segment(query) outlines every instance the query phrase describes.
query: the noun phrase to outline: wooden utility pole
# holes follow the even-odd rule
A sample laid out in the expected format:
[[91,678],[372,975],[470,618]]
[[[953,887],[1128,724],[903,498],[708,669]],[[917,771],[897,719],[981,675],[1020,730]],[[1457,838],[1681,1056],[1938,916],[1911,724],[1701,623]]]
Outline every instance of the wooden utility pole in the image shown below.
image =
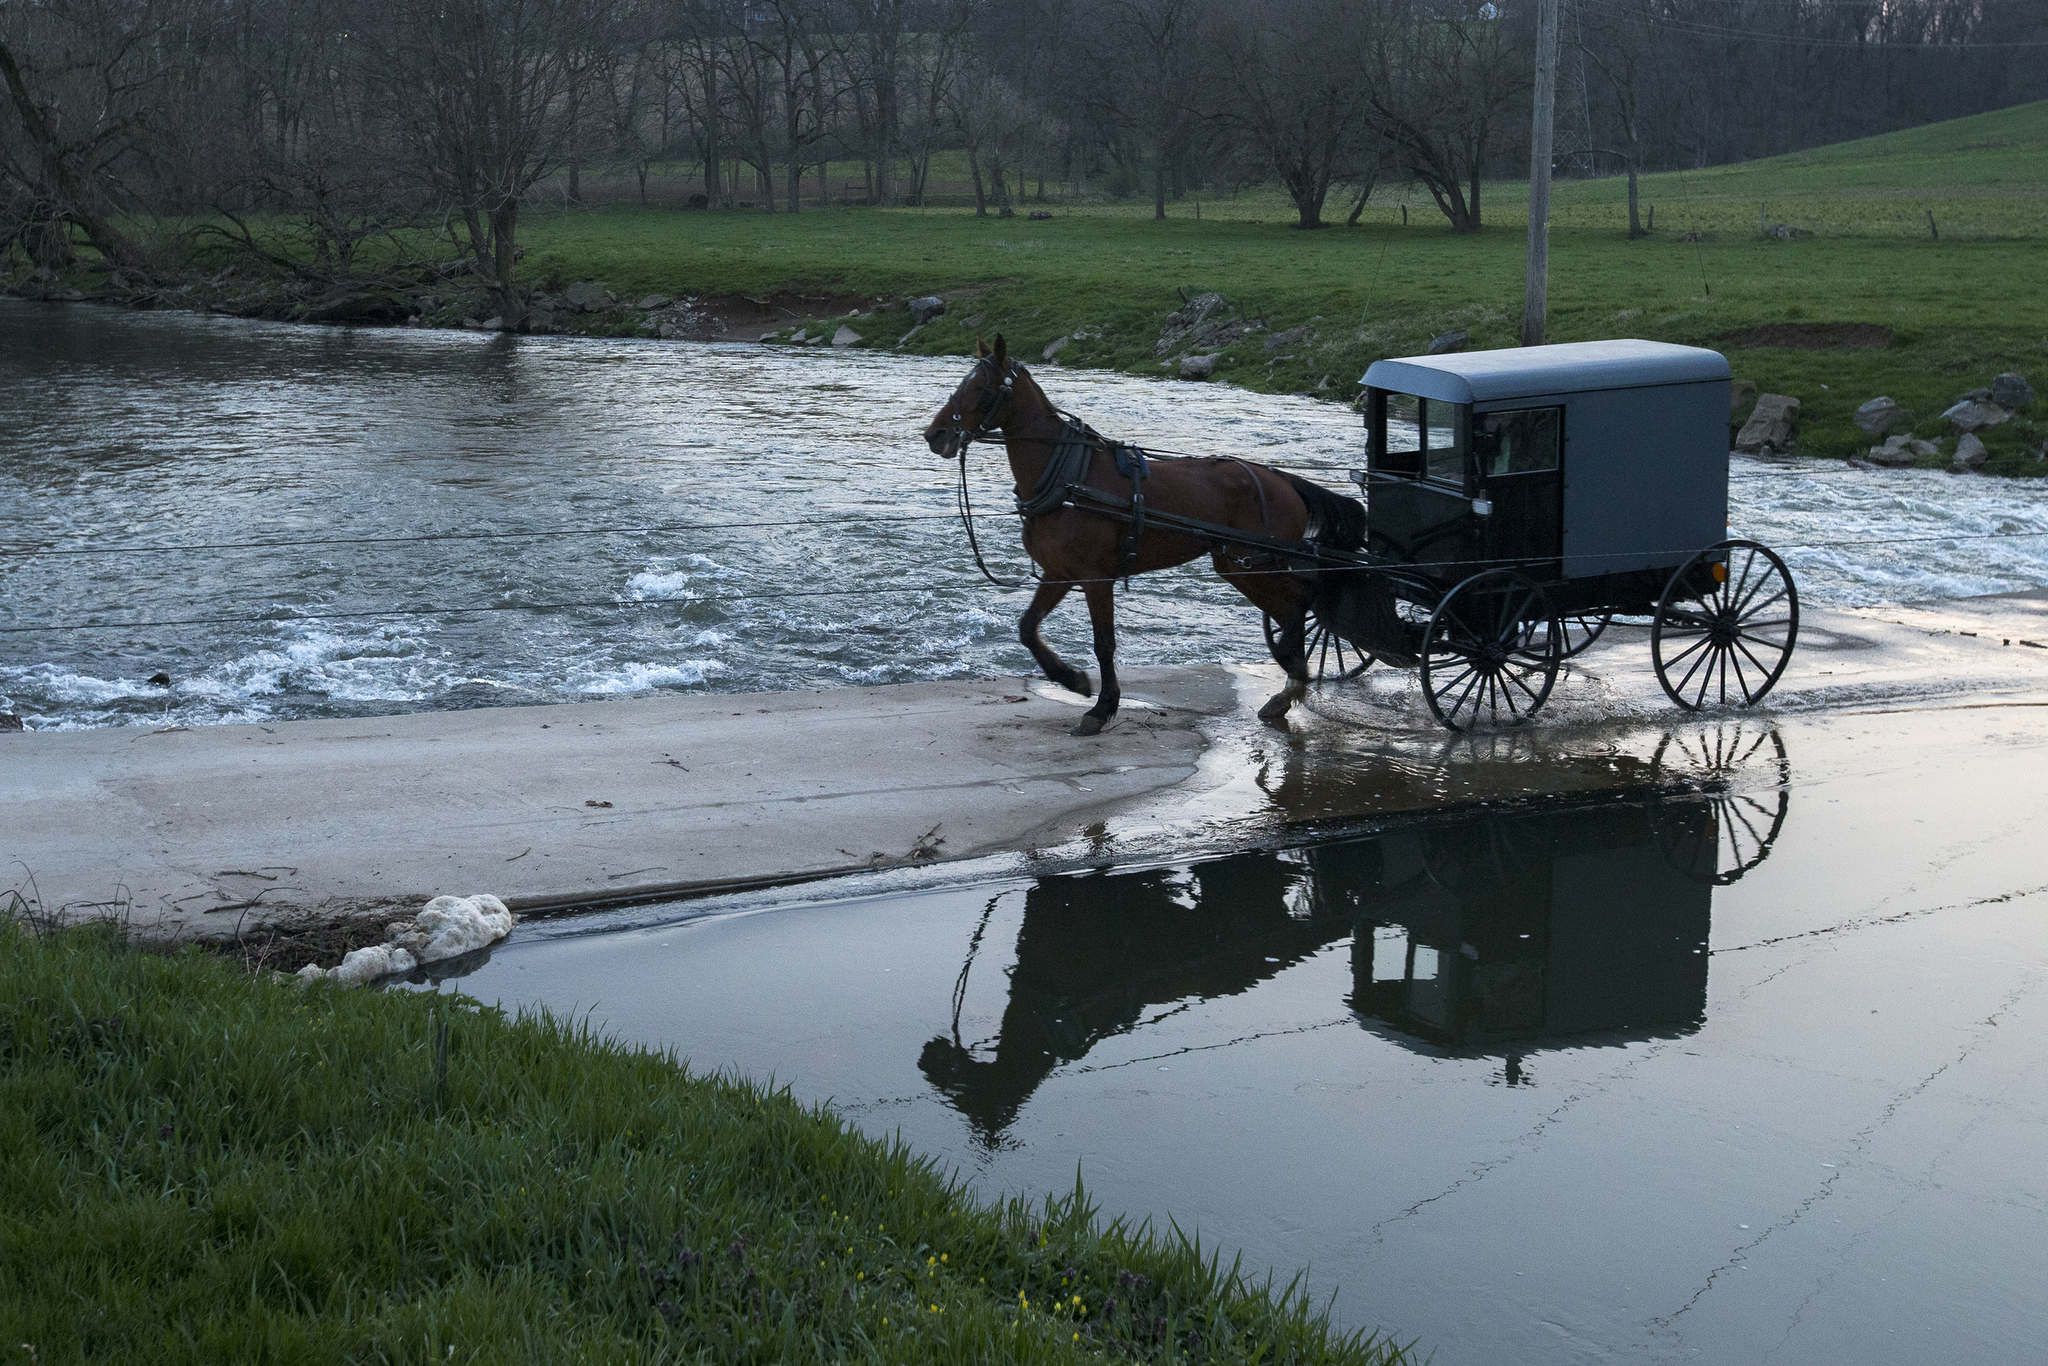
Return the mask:
[[1547,308],[1548,224],[1552,167],[1553,128],[1559,37],[1559,0],[1538,0],[1537,46],[1535,56],[1531,140],[1526,281],[1521,341],[1525,346],[1543,343]]

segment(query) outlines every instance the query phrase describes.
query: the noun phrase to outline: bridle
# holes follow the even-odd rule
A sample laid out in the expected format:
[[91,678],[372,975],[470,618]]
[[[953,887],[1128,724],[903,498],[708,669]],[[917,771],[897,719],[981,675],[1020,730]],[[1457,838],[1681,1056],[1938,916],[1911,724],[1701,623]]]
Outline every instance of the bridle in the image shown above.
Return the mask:
[[959,458],[964,465],[967,449],[974,441],[985,439],[1000,425],[998,414],[1006,405],[1014,402],[1018,363],[1011,359],[998,373],[993,356],[977,357],[975,374],[985,369],[998,375],[999,383],[985,386],[975,411],[975,426],[968,428],[961,414],[955,411],[949,415],[951,421],[961,432],[961,442],[950,458]]

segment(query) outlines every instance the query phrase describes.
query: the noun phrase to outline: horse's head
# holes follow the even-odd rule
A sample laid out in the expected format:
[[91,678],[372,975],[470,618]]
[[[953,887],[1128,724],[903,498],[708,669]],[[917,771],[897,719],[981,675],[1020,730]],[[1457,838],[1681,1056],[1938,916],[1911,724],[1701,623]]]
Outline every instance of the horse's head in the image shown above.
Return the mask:
[[933,453],[946,459],[960,456],[970,441],[981,438],[1002,427],[1014,411],[1014,384],[1023,371],[1008,355],[1004,336],[997,334],[993,347],[978,343],[976,364],[927,426],[924,436]]

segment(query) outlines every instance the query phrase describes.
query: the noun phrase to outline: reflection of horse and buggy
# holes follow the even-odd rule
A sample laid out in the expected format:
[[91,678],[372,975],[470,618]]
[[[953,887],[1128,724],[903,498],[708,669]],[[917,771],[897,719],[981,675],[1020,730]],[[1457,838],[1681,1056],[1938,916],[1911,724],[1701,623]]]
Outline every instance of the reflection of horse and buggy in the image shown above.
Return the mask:
[[1024,890],[1012,951],[999,1018],[985,1038],[963,1037],[962,1017],[977,955],[996,951],[997,896],[973,936],[954,996],[952,1030],[924,1045],[920,1069],[988,1144],[996,1142],[1044,1080],[1114,1036],[1146,1030],[1197,1002],[1246,992],[1348,938],[1351,975],[1345,1004],[1358,1026],[1404,1047],[1465,1057],[1500,1057],[1514,1081],[1527,1055],[1547,1049],[1621,1044],[1691,1033],[1704,1021],[1712,892],[1761,865],[1783,826],[1789,801],[1789,764],[1777,731],[1753,723],[1727,722],[1666,736],[1642,767],[1641,784],[1604,797],[1436,815],[1392,830],[1293,850],[1251,852],[1184,867],[1045,877]]
[[1565,660],[1587,647],[1615,617],[1647,618],[1655,673],[1670,699],[1685,709],[1759,703],[1780,679],[1798,636],[1797,590],[1780,556],[1754,541],[1727,538],[1729,365],[1717,352],[1656,342],[1611,341],[1377,361],[1363,377],[1367,465],[1355,474],[1364,502],[1249,460],[1159,456],[1110,441],[1056,408],[999,336],[925,430],[933,452],[962,460],[962,513],[974,535],[966,494],[966,448],[979,438],[1006,444],[1028,555],[1043,574],[1019,627],[1024,644],[1054,683],[1090,696],[1091,680],[1044,644],[1038,625],[1076,587],[1088,604],[1102,686],[1075,733],[1094,734],[1118,709],[1113,598],[1118,580],[1210,556],[1217,572],[1265,614],[1268,643],[1288,682],[1259,714],[1277,724],[1312,683],[1351,680],[1373,663],[1417,669],[1430,712],[1449,728],[1528,720],[1545,702]]

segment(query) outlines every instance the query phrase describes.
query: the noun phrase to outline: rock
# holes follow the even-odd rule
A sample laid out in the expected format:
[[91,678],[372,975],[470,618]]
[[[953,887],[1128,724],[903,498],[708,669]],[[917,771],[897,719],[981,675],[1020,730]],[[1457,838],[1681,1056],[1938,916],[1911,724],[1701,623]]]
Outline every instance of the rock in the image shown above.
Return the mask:
[[2024,377],[2013,372],[1999,374],[1993,381],[1988,396],[1991,403],[2010,411],[2022,411],[2032,406],[2035,398],[2034,391]]
[[1798,399],[1790,396],[1766,393],[1759,396],[1750,415],[1741,428],[1734,442],[1734,450],[1747,453],[1783,453],[1790,450],[1794,442],[1801,405]]
[[1207,292],[1193,296],[1166,318],[1154,349],[1155,356],[1162,358],[1181,352],[1211,352],[1220,350],[1262,326],[1244,318],[1221,293]]
[[1910,413],[1890,397],[1881,396],[1867,401],[1855,410],[1853,420],[1860,429],[1872,437],[1881,438],[1910,417]]
[[1308,324],[1301,324],[1273,334],[1266,339],[1265,348],[1269,353],[1275,353],[1287,347],[1302,343],[1309,337],[1311,330]]
[[1783,223],[1769,225],[1764,235],[1776,240],[1786,241],[1798,239],[1809,238],[1813,235],[1810,230]]
[[835,348],[844,348],[858,344],[862,339],[861,335],[848,326],[842,324],[831,338],[831,345]]
[[1984,400],[1966,399],[1944,411],[1941,416],[1957,433],[1968,433],[2002,424],[2013,416],[2007,409]]
[[1051,221],[1054,216],[1050,210],[1032,210],[1027,215],[1028,221]]
[[1217,366],[1218,357],[1214,354],[1183,356],[1179,368],[1179,374],[1182,379],[1193,380],[1205,380],[1213,376]]
[[1458,351],[1470,340],[1469,332],[1462,329],[1455,329],[1438,335],[1431,340],[1426,348],[1426,354],[1435,355]]
[[160,671],[150,676],[146,681],[151,686],[161,688],[168,688],[172,686],[173,681],[168,672]]
[[1732,426],[1738,427],[1745,421],[1753,407],[1759,391],[1757,384],[1751,380],[1731,380],[1730,403],[1730,421]]
[[936,294],[909,299],[906,303],[914,324],[922,325],[944,314],[947,307],[945,300]]
[[570,285],[563,293],[563,302],[572,309],[579,311],[597,310],[609,307],[614,301],[613,296],[600,284],[594,281],[579,281]]
[[1068,345],[1072,337],[1062,336],[1047,344],[1042,353],[1042,360],[1046,362],[1053,362],[1059,353]]
[[1981,387],[1966,392],[1958,396],[1956,403],[1990,400],[1991,390],[1987,387]]
[[641,311],[655,311],[669,307],[673,301],[671,296],[660,294],[650,294],[643,297],[636,302],[636,308]]
[[22,732],[26,729],[22,718],[18,714],[11,712],[0,712],[0,733]]
[[807,329],[800,329],[787,339],[792,344],[803,344],[807,342],[809,338]]
[[1864,458],[1872,465],[1888,468],[1911,467],[1923,460],[1938,456],[1940,450],[1933,443],[1907,434],[1898,434],[1890,437],[1880,445],[1871,447]]
[[1980,438],[1973,433],[1966,433],[1959,437],[1951,462],[1951,468],[1959,472],[1969,472],[1977,470],[1987,462],[1989,453]]
[[464,329],[491,332],[502,331],[504,327],[504,319],[500,316],[494,316],[488,318],[467,320],[463,324]]

